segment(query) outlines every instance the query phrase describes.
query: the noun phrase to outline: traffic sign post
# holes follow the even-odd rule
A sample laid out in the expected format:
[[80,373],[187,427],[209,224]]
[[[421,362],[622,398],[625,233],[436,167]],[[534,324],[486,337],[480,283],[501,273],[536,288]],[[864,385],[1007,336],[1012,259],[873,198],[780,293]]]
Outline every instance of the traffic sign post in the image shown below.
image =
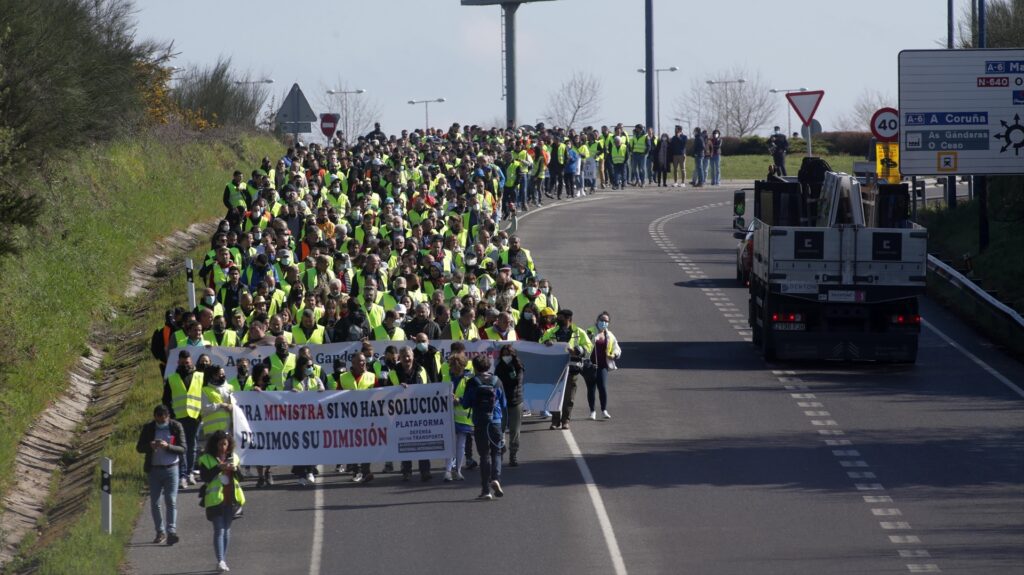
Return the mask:
[[890,107],[886,107],[878,110],[874,113],[870,121],[871,132],[879,142],[885,142],[898,141],[899,137],[899,111]]
[[328,140],[332,138],[337,128],[337,124],[340,119],[340,114],[332,113],[325,113],[320,115],[321,125],[320,123],[321,131]]
[[[786,97],[793,109],[801,120],[805,127],[810,125],[824,95],[824,91],[820,90],[813,91],[791,92],[786,94]],[[808,157],[813,156],[812,139],[813,133],[809,130],[807,133],[807,153]]]
[[899,53],[899,140],[903,175],[961,175],[1024,174],[1024,72],[1024,49],[939,50],[906,50]]
[[317,116],[313,111],[308,101],[296,82],[291,88],[276,116],[276,122],[284,129],[293,133],[295,142],[298,142],[299,133],[311,133],[311,123],[317,120]]

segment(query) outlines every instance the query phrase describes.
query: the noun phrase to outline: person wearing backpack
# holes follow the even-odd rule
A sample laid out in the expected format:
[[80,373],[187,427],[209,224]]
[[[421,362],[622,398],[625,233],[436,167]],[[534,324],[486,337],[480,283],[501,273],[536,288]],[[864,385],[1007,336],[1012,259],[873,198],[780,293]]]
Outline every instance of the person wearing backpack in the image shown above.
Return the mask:
[[471,409],[476,443],[480,461],[481,492],[477,499],[490,500],[496,497],[503,497],[504,492],[500,483],[501,475],[501,450],[503,442],[502,423],[506,407],[505,395],[500,380],[490,372],[491,362],[487,356],[481,355],[473,358],[473,368],[476,375],[469,382],[460,401],[462,407]]

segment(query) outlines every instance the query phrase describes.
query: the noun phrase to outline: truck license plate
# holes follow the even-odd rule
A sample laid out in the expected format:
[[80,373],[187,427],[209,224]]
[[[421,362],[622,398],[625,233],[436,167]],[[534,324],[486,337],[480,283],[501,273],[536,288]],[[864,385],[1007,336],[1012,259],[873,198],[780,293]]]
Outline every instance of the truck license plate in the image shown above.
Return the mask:
[[806,323],[773,323],[773,329],[777,331],[806,331]]
[[862,291],[850,290],[830,290],[828,293],[828,302],[834,302],[849,303],[858,302],[862,302],[864,298]]

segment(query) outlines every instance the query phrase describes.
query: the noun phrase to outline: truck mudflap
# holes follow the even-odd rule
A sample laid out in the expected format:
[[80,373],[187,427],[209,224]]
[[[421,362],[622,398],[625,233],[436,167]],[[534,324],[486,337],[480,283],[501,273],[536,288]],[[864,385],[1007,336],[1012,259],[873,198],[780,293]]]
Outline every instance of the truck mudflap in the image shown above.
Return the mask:
[[848,361],[872,361],[902,363],[913,363],[917,360],[918,333],[843,333],[779,331],[773,330],[771,339],[775,357],[780,360],[817,359]]

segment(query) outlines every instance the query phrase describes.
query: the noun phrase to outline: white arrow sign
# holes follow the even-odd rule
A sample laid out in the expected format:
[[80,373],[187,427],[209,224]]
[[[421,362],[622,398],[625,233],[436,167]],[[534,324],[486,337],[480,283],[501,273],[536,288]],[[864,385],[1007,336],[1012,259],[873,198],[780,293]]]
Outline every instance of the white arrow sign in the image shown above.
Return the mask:
[[810,124],[817,109],[824,95],[824,91],[819,90],[815,91],[795,92],[785,94],[791,106],[802,121],[805,126]]

